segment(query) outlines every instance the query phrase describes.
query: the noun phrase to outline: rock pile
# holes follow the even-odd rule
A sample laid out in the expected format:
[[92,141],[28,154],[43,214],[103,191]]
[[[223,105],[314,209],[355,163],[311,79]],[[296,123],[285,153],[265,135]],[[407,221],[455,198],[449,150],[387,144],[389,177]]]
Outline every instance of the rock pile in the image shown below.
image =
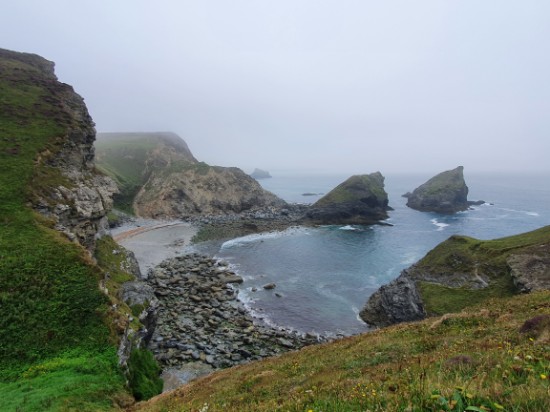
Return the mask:
[[244,280],[229,269],[226,264],[204,256],[192,254],[169,259],[150,272],[147,280],[160,302],[158,310],[157,326],[150,344],[150,348],[164,368],[176,369],[194,362],[201,362],[216,368],[223,368],[271,356],[318,342],[323,339],[313,335],[302,336],[295,332],[272,328],[254,321],[244,306],[237,298],[237,291],[233,284],[240,283]]

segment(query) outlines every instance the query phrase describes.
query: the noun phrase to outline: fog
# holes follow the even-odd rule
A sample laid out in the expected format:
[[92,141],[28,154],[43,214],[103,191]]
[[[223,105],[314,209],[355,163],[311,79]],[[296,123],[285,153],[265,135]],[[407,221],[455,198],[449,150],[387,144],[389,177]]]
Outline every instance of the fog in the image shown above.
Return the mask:
[[549,2],[538,0],[383,1],[319,0],[146,1],[130,0],[105,1],[20,0],[3,3],[0,19],[0,48],[36,53],[56,62],[56,72],[60,80],[70,84],[84,97],[98,131],[172,131],[184,138],[196,157],[210,164],[240,167],[249,172],[253,169],[359,173],[438,172],[463,165],[466,172],[550,172],[550,103]]

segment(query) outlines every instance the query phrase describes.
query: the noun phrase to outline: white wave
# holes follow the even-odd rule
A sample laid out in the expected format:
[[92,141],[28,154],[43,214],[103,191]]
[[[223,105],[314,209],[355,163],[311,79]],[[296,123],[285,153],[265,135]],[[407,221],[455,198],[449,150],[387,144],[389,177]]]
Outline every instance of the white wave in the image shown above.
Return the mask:
[[523,210],[519,210],[508,208],[501,208],[502,210],[510,212],[519,213],[525,214],[529,216],[533,216],[537,217],[540,216],[539,213],[530,211]]
[[439,222],[436,218],[430,220],[430,221],[433,225],[437,226],[437,231],[442,231],[446,227],[450,225],[445,223]]
[[282,231],[277,231],[252,234],[245,236],[232,239],[225,242],[221,245],[220,250],[227,249],[235,247],[241,247],[246,245],[264,241],[264,240],[281,238],[282,237],[296,234],[300,234],[309,235],[311,230],[310,228],[300,227],[292,227]]
[[350,225],[345,225],[347,226],[340,227],[339,230],[358,231],[356,230],[359,230],[355,227]]

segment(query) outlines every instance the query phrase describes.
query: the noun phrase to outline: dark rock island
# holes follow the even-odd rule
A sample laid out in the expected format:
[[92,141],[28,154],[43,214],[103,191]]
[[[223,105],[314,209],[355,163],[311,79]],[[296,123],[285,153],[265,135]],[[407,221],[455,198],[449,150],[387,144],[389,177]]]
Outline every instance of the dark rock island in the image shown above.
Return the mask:
[[368,175],[354,175],[338,186],[311,206],[307,212],[304,220],[310,223],[317,224],[375,224],[389,217],[386,211],[391,209],[388,206],[388,196],[384,188],[384,177],[379,171]]
[[255,179],[261,179],[270,178],[272,177],[269,172],[261,169],[255,168],[253,172],[249,175]]
[[465,182],[463,174],[463,166],[460,166],[455,169],[443,172],[435,176],[411,192],[402,195],[408,199],[407,206],[415,210],[448,214],[452,214],[457,212],[466,210],[473,204],[480,204],[484,203],[483,201],[471,202],[467,200],[468,188]]

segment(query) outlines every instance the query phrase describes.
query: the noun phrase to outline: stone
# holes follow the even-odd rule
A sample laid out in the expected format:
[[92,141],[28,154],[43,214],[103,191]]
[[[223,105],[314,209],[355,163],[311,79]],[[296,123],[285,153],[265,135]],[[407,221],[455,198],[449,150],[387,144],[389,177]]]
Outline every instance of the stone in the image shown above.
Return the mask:
[[276,286],[276,284],[274,283],[269,283],[264,285],[263,284],[263,289],[267,290],[271,290],[275,288]]

